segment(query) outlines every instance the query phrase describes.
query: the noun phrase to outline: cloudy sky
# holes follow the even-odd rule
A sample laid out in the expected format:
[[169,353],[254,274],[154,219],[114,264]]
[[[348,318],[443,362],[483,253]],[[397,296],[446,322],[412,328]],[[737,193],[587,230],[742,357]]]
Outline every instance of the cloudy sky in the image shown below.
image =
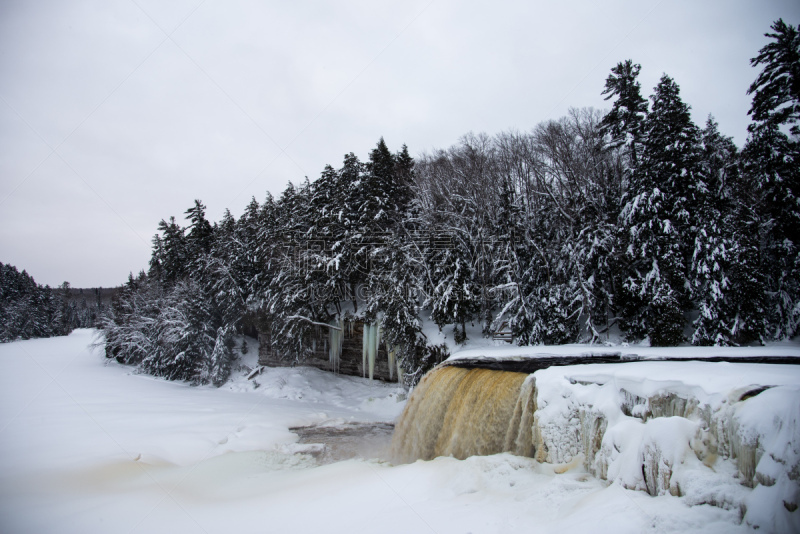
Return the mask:
[[641,82],[647,96],[664,71],[676,80],[700,125],[711,112],[740,146],[745,140],[750,100],[745,91],[757,74],[748,61],[767,40],[762,36],[777,17],[795,25],[800,22],[800,4],[795,0],[464,1],[446,0],[361,1],[137,0],[57,1],[0,0],[0,261],[25,269],[40,283],[56,285],[67,279],[75,287],[115,286],[147,265],[153,235],[160,219],[179,216],[199,197],[208,207],[208,218],[218,221],[227,207],[237,217],[253,195],[261,202],[268,190],[277,196],[288,183],[317,177],[326,163],[339,167],[345,153],[353,151],[363,159],[382,135],[393,151],[406,142],[412,155],[453,144],[464,133],[530,129],[540,121],[562,117],[570,107],[608,107],[600,95],[610,68],[627,57],[642,65]]

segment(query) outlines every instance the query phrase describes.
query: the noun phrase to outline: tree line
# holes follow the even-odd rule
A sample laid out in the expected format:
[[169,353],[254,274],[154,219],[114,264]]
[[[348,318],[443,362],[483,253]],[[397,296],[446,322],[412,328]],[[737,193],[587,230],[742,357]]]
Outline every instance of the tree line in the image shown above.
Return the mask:
[[24,270],[20,272],[14,265],[0,263],[0,342],[67,335],[76,328],[91,328],[97,325],[98,318],[106,312],[106,306],[101,289],[88,290],[93,293],[87,298],[83,290],[72,290],[67,282],[54,289],[47,285],[43,286],[39,284]]
[[167,378],[222,384],[235,357],[234,333],[260,331],[275,352],[300,361],[313,349],[314,329],[346,319],[378,324],[411,381],[443,355],[423,336],[422,322],[429,319],[464,343],[468,324],[480,324],[485,335],[508,329],[518,344],[600,342],[617,333],[632,341],[648,340],[653,345],[738,345],[794,337],[800,322],[800,157],[800,39],[798,29],[779,20],[771,26],[770,40],[750,62],[762,70],[749,89],[752,121],[746,145],[740,150],[710,116],[702,127],[694,124],[677,82],[664,74],[648,99],[642,96],[638,64],[626,60],[613,67],[603,90],[611,110],[572,109],[566,117],[541,123],[528,132],[464,135],[456,145],[412,158],[405,146],[393,154],[382,138],[363,163],[353,152],[346,155],[339,169],[327,165],[317,180],[288,185],[278,198],[253,199],[239,219],[228,213],[212,225],[200,200],[185,213],[185,225],[172,218],[160,222],[148,271],[130,277],[103,323],[107,355]]

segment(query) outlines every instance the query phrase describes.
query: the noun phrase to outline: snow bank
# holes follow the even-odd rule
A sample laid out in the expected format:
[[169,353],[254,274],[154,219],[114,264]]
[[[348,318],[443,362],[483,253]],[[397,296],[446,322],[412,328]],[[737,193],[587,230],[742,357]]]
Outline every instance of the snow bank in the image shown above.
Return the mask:
[[746,524],[771,532],[800,531],[800,512],[796,512],[800,494],[800,370],[798,366],[689,362],[645,362],[554,367],[534,372],[538,409],[534,417],[533,429],[537,460],[558,465],[580,461],[590,473],[631,489],[645,491],[652,495],[682,496],[689,505],[710,504],[727,509],[736,509]]
[[643,344],[625,344],[594,345],[578,344],[529,346],[523,347],[510,345],[504,342],[493,342],[484,339],[466,346],[452,348],[450,360],[477,358],[518,359],[559,356],[585,356],[620,355],[632,358],[652,359],[669,358],[695,359],[713,357],[735,358],[740,357],[800,357],[800,342],[779,342],[769,343],[763,346],[741,347],[709,347],[691,346],[669,347],[653,347]]

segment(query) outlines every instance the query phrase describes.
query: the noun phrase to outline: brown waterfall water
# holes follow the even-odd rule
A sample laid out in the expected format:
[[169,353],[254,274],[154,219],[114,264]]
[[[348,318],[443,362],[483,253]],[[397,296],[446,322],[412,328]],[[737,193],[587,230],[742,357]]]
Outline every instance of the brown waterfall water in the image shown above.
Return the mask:
[[447,365],[434,370],[426,375],[412,393],[396,427],[392,441],[392,456],[398,462],[410,462],[419,459],[429,460],[438,456],[451,456],[461,459],[474,455],[484,455],[506,452],[527,456],[533,456],[532,430],[533,416],[536,408],[534,383],[527,373],[522,373],[481,369],[466,369]]

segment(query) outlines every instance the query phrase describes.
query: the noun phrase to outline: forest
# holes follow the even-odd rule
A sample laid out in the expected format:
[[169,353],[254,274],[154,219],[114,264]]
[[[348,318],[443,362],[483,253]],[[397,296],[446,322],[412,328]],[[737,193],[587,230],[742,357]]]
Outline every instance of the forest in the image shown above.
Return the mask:
[[109,295],[113,290],[98,288],[90,290],[72,289],[67,281],[56,289],[38,284],[26,271],[20,271],[13,265],[0,263],[0,343],[18,340],[66,335],[76,328],[89,328],[97,326],[98,318],[108,312]]
[[149,269],[131,277],[101,320],[107,356],[161,377],[221,385],[231,372],[235,334],[261,332],[277,352],[299,363],[310,352],[313,329],[352,320],[380,325],[386,345],[393,347],[410,384],[442,356],[424,337],[422,324],[430,320],[461,344],[467,340],[467,325],[480,325],[484,335],[507,329],[520,345],[602,342],[612,337],[655,345],[741,345],[795,337],[800,319],[800,38],[799,29],[780,20],[772,24],[769,41],[750,62],[761,71],[750,87],[752,120],[745,146],[739,149],[710,116],[702,126],[695,125],[676,81],[665,74],[646,99],[638,79],[641,66],[628,59],[612,68],[602,92],[611,109],[574,108],[567,116],[541,123],[529,131],[463,135],[456,144],[411,158],[406,145],[394,153],[381,138],[363,162],[351,151],[338,168],[326,166],[317,179],[289,185],[279,196],[252,201],[238,219],[228,212],[218,222],[210,222],[199,199],[185,212],[183,220],[162,220],[153,241]]

